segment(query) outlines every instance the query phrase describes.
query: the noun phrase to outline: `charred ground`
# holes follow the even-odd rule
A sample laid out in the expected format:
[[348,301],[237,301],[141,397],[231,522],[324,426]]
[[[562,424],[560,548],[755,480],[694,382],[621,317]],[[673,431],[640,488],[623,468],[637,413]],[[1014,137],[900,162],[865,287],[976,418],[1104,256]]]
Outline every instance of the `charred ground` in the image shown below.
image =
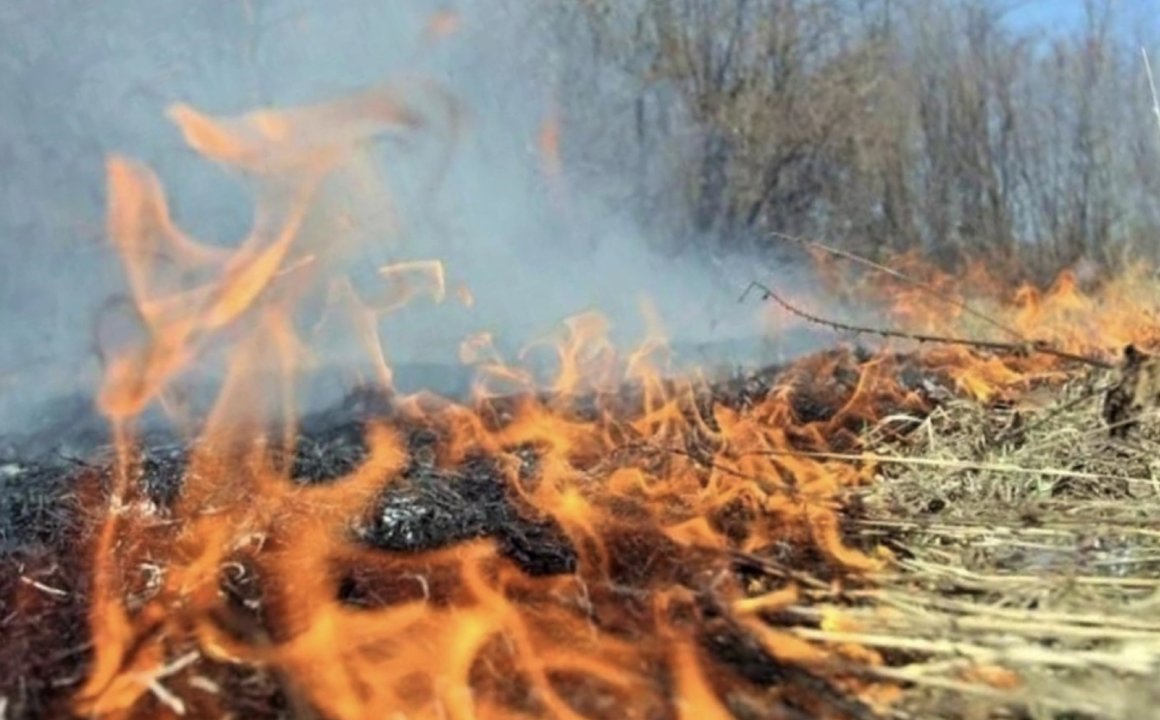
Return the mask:
[[[441,460],[446,434],[437,422],[415,419],[390,395],[363,389],[350,394],[341,404],[305,418],[291,463],[298,484],[325,484],[351,472],[367,457],[364,424],[385,419],[406,436],[409,460],[401,477],[387,487],[367,514],[350,519],[351,541],[384,561],[380,564],[338,563],[332,579],[337,599],[352,606],[373,608],[420,598],[436,604],[453,600],[458,579],[429,562],[430,553],[482,538],[493,540],[502,556],[531,577],[575,573],[578,554],[554,519],[524,504],[492,457],[477,452],[450,466]],[[687,588],[691,602],[672,609],[673,621],[692,625],[714,669],[713,683],[735,717],[874,717],[871,707],[844,688],[843,679],[871,670],[845,667],[813,671],[775,660],[716,600],[712,586],[723,566],[757,595],[793,580],[810,590],[793,610],[765,613],[769,626],[826,636],[823,615],[808,608],[829,605],[855,615],[876,607],[869,587],[810,547],[784,542],[723,558],[719,551],[682,547],[638,521],[644,510],[622,502],[615,515],[620,521],[601,530],[611,561],[592,592],[591,621],[629,638],[646,631],[647,597],[659,587]],[[85,458],[9,458],[1,469],[0,524],[4,569],[0,576],[0,618],[8,646],[0,661],[0,689],[9,718],[67,715],[71,696],[84,676],[90,651],[87,624],[88,545],[102,511],[109,470],[97,452]],[[917,355],[878,355],[856,348],[829,352],[717,382],[698,391],[688,411],[712,418],[712,407],[751,408],[772,392],[789,391],[796,423],[789,451],[841,453],[897,449],[900,456],[923,456],[932,426],[945,438],[972,436],[969,455],[976,464],[998,448],[1026,447],[1039,411],[1001,397],[987,407],[955,400],[953,380]],[[915,569],[944,520],[976,501],[971,481],[950,492],[944,479],[928,487],[921,476],[884,472],[880,487],[845,497],[841,534],[850,546],[892,548],[902,566],[900,578],[928,579]],[[217,691],[212,698],[184,679],[189,714],[227,709],[251,717],[315,717],[290,684],[271,671],[206,662],[198,675]],[[220,591],[229,601],[215,622],[245,643],[277,642],[281,629],[269,625],[277,599],[263,583],[260,558],[241,555],[221,573]],[[162,518],[180,490],[189,449],[171,438],[153,437],[144,445],[139,484]],[[714,455],[695,438],[678,447],[628,437],[612,457],[593,458],[585,470],[598,478],[630,463],[662,465],[675,454],[712,464]],[[1082,487],[1090,490],[1093,456],[1074,459],[1050,484],[1045,508],[1029,502],[1005,519],[1012,527],[1034,532]],[[582,676],[554,680],[575,710],[597,718],[617,712],[614,696]],[[639,407],[638,389],[627,385],[616,393],[574,399],[568,404],[579,419]],[[889,670],[938,655],[937,649],[901,642],[882,648],[887,664],[876,675],[925,691],[920,679],[890,676]],[[746,539],[753,512],[741,504],[726,507],[709,522],[738,546]],[[1025,573],[1038,555],[990,553],[993,570]],[[517,397],[483,402],[475,411],[489,422],[502,425]],[[518,448],[520,481],[535,481],[538,448]],[[163,569],[143,567],[126,592],[148,595]],[[513,706],[534,713],[537,704],[515,682],[503,692]],[[946,577],[928,580],[950,601],[966,591],[973,601],[981,591],[950,586]],[[136,710],[141,718],[167,709],[151,695]],[[910,421],[883,425],[873,419],[902,416]],[[674,710],[662,705],[650,710],[668,718]],[[963,420],[963,407],[973,407],[977,416]],[[968,478],[986,470],[959,468]],[[873,372],[877,382],[862,383]],[[861,391],[861,405],[850,402]]]

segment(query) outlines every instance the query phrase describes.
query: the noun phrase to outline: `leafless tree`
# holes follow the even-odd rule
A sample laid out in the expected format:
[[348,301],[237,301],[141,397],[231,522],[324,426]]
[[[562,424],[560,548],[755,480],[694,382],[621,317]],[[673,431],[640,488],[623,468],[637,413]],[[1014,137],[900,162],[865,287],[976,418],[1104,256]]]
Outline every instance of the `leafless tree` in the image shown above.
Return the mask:
[[588,27],[587,62],[613,66],[636,84],[632,136],[638,153],[610,152],[613,162],[632,156],[637,171],[664,157],[665,182],[645,182],[637,198],[652,222],[661,208],[676,213],[688,237],[729,247],[750,246],[773,231],[817,234],[873,257],[920,249],[951,265],[964,259],[1000,259],[1043,271],[1082,259],[1108,263],[1131,246],[1143,252],[1160,229],[1156,190],[1160,187],[1160,160],[1136,41],[1118,25],[1110,0],[1085,0],[1082,25],[1073,29],[1028,29],[1011,20],[1018,4],[979,0],[637,0],[621,3],[586,0],[577,6]]

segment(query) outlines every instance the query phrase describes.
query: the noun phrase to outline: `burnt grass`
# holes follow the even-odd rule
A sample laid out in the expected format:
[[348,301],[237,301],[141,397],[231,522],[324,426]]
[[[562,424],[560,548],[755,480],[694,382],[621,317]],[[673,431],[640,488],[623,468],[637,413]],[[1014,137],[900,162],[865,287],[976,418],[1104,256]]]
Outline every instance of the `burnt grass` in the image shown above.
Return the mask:
[[[26,444],[17,438],[0,445],[0,718],[68,717],[70,698],[84,681],[91,648],[87,629],[88,561],[86,554],[101,516],[110,469],[101,442],[100,420],[90,408],[70,403],[65,409],[88,416],[66,418]],[[386,553],[406,554],[441,548],[471,539],[494,538],[502,554],[532,577],[575,572],[578,554],[555,521],[520,503],[490,457],[470,456],[453,468],[437,467],[434,458],[441,439],[437,428],[400,418],[391,396],[360,388],[333,407],[302,419],[291,475],[301,483],[328,483],[356,469],[368,453],[361,431],[369,418],[390,419],[406,433],[411,459],[404,473],[382,493],[375,508],[355,531],[357,542]],[[731,377],[711,385],[696,399],[702,413],[714,403],[741,410],[756,405],[777,386],[792,383],[794,411],[800,423],[828,423],[838,450],[864,428],[865,420],[835,417],[858,383],[860,363],[870,356],[864,351],[835,350],[812,357],[828,374],[801,372],[801,362]],[[868,709],[829,686],[827,681],[778,663],[708,603],[701,609],[703,648],[723,666],[760,689],[790,683],[800,695],[850,717],[871,717]],[[247,717],[292,717],[305,714],[276,678],[246,669],[225,666],[215,678],[233,709]],[[166,435],[153,435],[143,441],[142,488],[159,507],[168,506],[179,493],[188,450]],[[738,574],[760,574],[773,565],[825,578],[834,572],[814,550],[782,547],[735,559]],[[930,388],[947,388],[948,381],[905,356],[898,356],[891,375],[898,386],[932,404]],[[625,554],[614,566],[632,568],[634,553],[655,553],[663,538],[630,533],[608,541],[614,553]],[[761,717],[742,697],[728,700],[737,717]],[[583,416],[610,399],[579,398],[576,411]],[[615,401],[632,408],[640,390],[626,385]],[[340,585],[340,600],[359,602],[357,582]],[[804,707],[795,710],[790,691],[784,717],[809,717]],[[535,450],[526,450],[526,472],[535,473]],[[222,590],[231,596],[246,592],[224,581]],[[726,532],[730,517],[713,519]]]

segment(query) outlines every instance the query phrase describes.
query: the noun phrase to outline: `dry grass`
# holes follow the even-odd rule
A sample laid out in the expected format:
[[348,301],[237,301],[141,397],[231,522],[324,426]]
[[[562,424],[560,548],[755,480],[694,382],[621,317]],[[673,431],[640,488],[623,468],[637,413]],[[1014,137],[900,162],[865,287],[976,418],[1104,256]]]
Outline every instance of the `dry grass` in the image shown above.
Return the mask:
[[[873,672],[905,683],[904,699],[890,711],[900,718],[1160,718],[1160,465],[1160,422],[1150,418],[1129,440],[1111,440],[1099,414],[1101,372],[1091,372],[1056,389],[1046,405],[990,409],[966,402],[949,404],[924,421],[903,445],[875,441],[885,434],[871,433],[870,448],[888,460],[879,462],[881,480],[865,493],[866,517],[858,521],[861,533],[895,551],[899,561],[874,589],[846,596],[835,621],[800,633],[818,641],[860,643],[883,651],[889,666]],[[816,604],[800,613],[827,616]]]

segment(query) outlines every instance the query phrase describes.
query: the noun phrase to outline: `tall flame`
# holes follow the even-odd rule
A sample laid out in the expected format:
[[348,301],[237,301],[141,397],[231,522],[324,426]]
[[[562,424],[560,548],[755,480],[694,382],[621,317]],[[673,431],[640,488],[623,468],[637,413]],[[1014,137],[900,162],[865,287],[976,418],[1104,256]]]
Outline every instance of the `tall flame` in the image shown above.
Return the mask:
[[[115,428],[116,452],[109,506],[92,547],[91,630],[95,655],[75,710],[103,717],[128,717],[141,707],[190,702],[217,707],[188,677],[189,656],[268,670],[284,681],[288,695],[333,718],[730,717],[728,691],[754,685],[733,667],[711,661],[705,629],[716,624],[749,639],[774,662],[819,669],[832,660],[881,662],[869,649],[822,647],[770,626],[762,617],[801,600],[800,587],[789,582],[754,596],[732,569],[733,557],[783,544],[815,552],[838,573],[867,573],[883,567],[881,556],[848,546],[841,531],[842,498],[850,488],[870,482],[873,469],[787,451],[856,449],[858,431],[890,411],[924,411],[927,400],[898,381],[897,359],[885,352],[867,360],[847,351],[798,362],[771,392],[735,404],[715,403],[698,377],[668,378],[666,330],[654,308],[642,305],[650,331],[641,347],[622,359],[609,338],[609,322],[595,313],[577,314],[523,356],[548,348],[557,366],[554,381],[541,385],[530,371],[506,364],[486,334],[465,340],[460,357],[480,370],[473,405],[462,405],[425,395],[393,399],[391,413],[365,423],[362,464],[330,482],[311,482],[295,473],[296,391],[304,368],[326,349],[308,310],[324,305],[323,317],[344,320],[366,348],[384,391],[393,380],[378,320],[423,295],[440,302],[446,294],[444,267],[435,259],[375,267],[378,284],[367,290],[357,279],[363,233],[342,201],[368,191],[366,146],[379,137],[454,123],[454,110],[438,87],[378,87],[319,105],[214,118],[182,105],[169,111],[191,149],[247,179],[256,196],[253,227],[234,248],[198,241],[172,223],[161,183],[147,167],[121,156],[108,160],[109,234],[124,263],[130,296],[143,333],[110,356],[98,404]],[[453,479],[465,464],[485,461],[502,482],[504,502],[560,531],[575,554],[556,574],[529,575],[497,540],[481,532],[450,546],[408,553],[371,549],[355,532],[387,490],[425,471]],[[176,501],[158,504],[138,482],[143,472],[134,421],[192,367],[220,351],[228,369],[190,453]],[[1006,310],[1024,331],[1054,328],[1052,340],[1082,350],[1100,319],[1094,303],[1065,275],[1046,294],[1024,289]],[[954,351],[929,352],[924,362],[948,369],[963,391],[985,399],[1051,367]],[[878,299],[894,303],[893,316],[918,328],[932,323],[917,295],[892,286]],[[261,587],[258,613],[223,590],[226,577],[250,577]],[[135,587],[134,569],[146,561],[162,568],[162,581],[146,593]],[[410,435],[419,428],[439,438],[433,458],[420,458]],[[557,162],[558,129],[553,123],[540,141],[550,168]],[[803,392],[818,377],[847,378],[816,399]],[[840,716],[807,692],[797,701],[819,717]],[[871,694],[864,681],[846,677],[842,686]],[[438,36],[453,29],[450,15],[431,29]]]

